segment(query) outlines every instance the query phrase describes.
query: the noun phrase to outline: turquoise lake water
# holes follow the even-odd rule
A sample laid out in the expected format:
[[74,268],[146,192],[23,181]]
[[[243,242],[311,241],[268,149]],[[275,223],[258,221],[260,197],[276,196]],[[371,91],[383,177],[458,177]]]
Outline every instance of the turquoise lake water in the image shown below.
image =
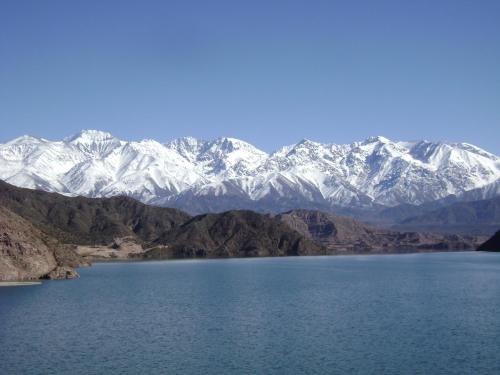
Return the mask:
[[500,374],[500,254],[466,252],[401,255],[316,257],[178,261],[101,264],[79,270],[79,280],[45,282],[40,286],[0,287],[0,374],[404,374]]

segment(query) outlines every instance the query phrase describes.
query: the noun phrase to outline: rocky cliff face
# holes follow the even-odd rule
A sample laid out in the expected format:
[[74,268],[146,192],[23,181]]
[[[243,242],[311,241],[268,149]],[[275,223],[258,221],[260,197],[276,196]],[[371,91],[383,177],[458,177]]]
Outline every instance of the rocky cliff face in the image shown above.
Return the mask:
[[481,237],[440,234],[432,233],[400,232],[381,229],[369,226],[350,218],[338,216],[333,214],[316,211],[302,210],[295,210],[276,216],[281,220],[304,236],[334,252],[358,253],[363,252],[393,252],[439,250],[457,250],[474,249],[481,240]]
[[19,280],[27,280],[43,278],[70,278],[78,276],[71,267],[81,264],[81,259],[69,249],[61,245],[35,227],[31,223],[0,205],[0,281]]

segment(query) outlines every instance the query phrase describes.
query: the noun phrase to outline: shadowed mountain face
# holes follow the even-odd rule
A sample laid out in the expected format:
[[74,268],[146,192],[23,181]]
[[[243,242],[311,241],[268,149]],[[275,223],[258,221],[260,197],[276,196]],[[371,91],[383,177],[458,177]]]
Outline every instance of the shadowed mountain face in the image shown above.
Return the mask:
[[231,211],[219,214],[209,214],[197,216],[188,221],[183,225],[161,235],[154,243],[167,246],[156,248],[146,253],[145,257],[173,257],[177,258],[192,257],[246,257],[269,256],[314,255],[325,254],[324,249],[312,241],[306,238],[276,218],[249,211]]
[[394,252],[436,250],[453,250],[474,249],[482,238],[475,236],[463,236],[431,233],[399,232],[372,227],[361,223],[351,218],[339,216],[329,213],[305,210],[295,210],[276,216],[289,226],[313,241],[326,247],[329,251],[354,253],[367,252]]
[[500,252],[500,231],[497,231],[492,237],[482,244],[476,249],[479,251],[483,251]]
[[190,216],[178,210],[145,205],[133,199],[125,197],[118,197],[102,199],[95,199],[80,197],[67,197],[58,194],[19,188],[0,181],[0,204],[21,216],[64,243],[81,244],[96,244],[107,245],[117,238],[129,236],[136,237],[140,241],[148,242],[154,240],[162,233],[185,222]]

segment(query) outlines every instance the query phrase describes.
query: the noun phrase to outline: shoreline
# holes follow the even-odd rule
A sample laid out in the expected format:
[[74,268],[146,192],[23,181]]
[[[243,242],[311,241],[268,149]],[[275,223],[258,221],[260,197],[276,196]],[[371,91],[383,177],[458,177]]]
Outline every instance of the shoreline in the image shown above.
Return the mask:
[[87,259],[91,262],[91,266],[94,264],[103,264],[112,263],[116,264],[127,263],[157,262],[176,261],[189,261],[212,260],[236,260],[255,259],[284,258],[301,258],[308,257],[312,258],[319,257],[365,256],[390,255],[406,255],[427,254],[450,253],[475,252],[485,252],[472,249],[464,249],[462,250],[452,250],[448,251],[444,250],[435,251],[431,250],[403,252],[352,252],[328,254],[306,255],[271,256],[239,257],[197,257],[175,258],[153,259],[143,259],[139,258],[125,259]]
[[0,281],[0,287],[22,286],[27,286],[40,285],[43,283],[40,281]]

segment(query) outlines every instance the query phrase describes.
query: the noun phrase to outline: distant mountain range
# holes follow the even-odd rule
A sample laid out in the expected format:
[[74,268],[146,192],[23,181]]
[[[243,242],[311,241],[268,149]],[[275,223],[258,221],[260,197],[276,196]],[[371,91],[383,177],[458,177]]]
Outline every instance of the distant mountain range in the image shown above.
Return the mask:
[[122,141],[105,132],[88,130],[60,141],[53,141],[25,136],[0,145],[0,179],[17,186],[88,197],[106,197],[125,195],[150,204],[180,208],[190,213],[218,212],[234,209],[247,209],[276,213],[298,208],[341,212],[345,209],[385,208],[401,205],[409,207],[442,200],[444,206],[454,202],[492,198],[500,194],[500,157],[467,143],[436,143],[425,141],[395,142],[382,137],[372,137],[360,142],[344,145],[326,144],[305,140],[269,154],[256,148],[250,144],[233,138],[220,138],[209,142],[193,138],[181,138],[163,144],[153,140],[134,142]]
[[[401,231],[417,231],[421,232],[430,231],[437,231],[447,233],[465,233],[483,235],[490,235],[496,232],[500,227],[500,196],[495,198],[466,202],[468,201],[452,203],[442,207],[431,209],[432,205],[430,203],[425,207],[420,207],[420,213],[412,215],[407,215],[391,227]],[[398,209],[399,206],[392,210]]]

